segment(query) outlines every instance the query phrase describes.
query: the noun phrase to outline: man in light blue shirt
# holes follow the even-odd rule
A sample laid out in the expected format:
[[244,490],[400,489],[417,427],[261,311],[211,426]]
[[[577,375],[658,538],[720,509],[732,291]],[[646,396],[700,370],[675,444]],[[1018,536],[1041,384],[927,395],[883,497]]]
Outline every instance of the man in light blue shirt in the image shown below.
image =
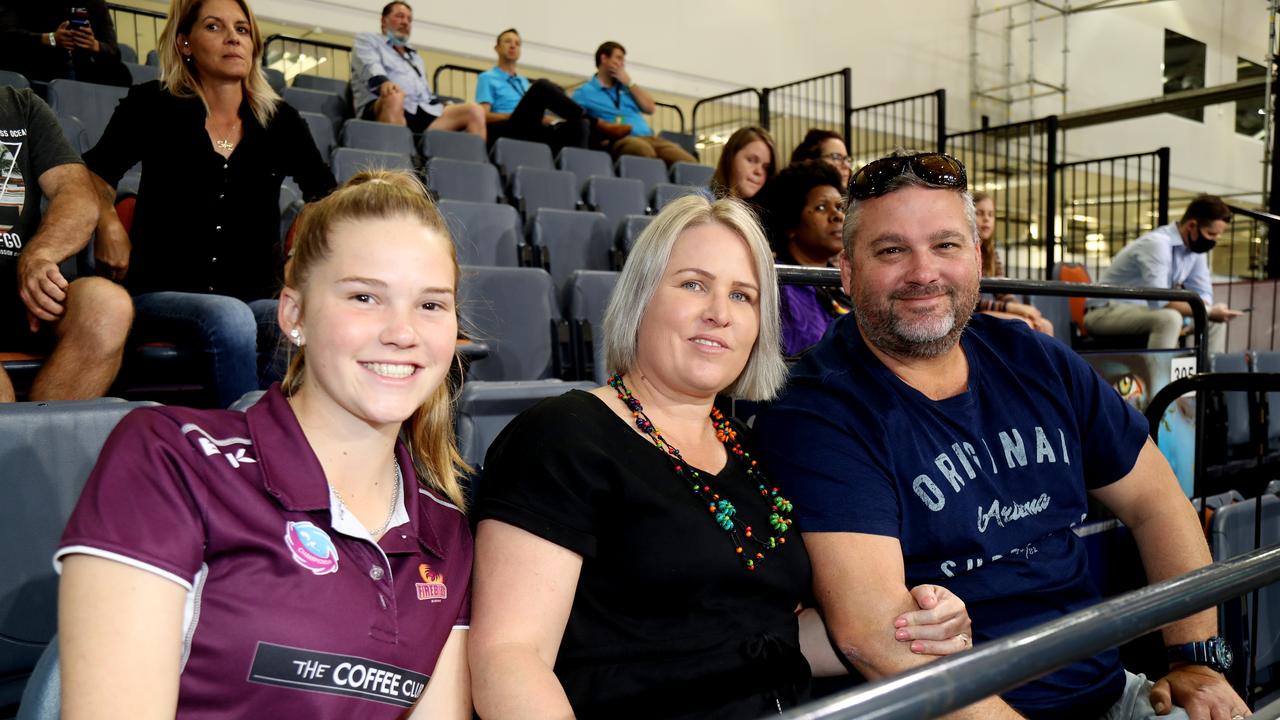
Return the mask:
[[[521,55],[522,41],[517,29],[509,28],[498,35],[496,47],[498,65],[479,75],[476,88],[476,102],[484,109],[490,141],[503,136],[546,143],[556,151],[566,146],[587,147],[588,127],[583,109],[569,98],[561,87],[545,79],[532,82],[518,73],[517,64]],[[559,123],[548,111],[563,119]]]
[[573,100],[585,109],[588,115],[604,123],[624,124],[630,126],[630,134],[612,142],[612,155],[634,155],[660,158],[669,166],[676,162],[696,162],[695,158],[676,143],[655,136],[641,113],[650,114],[657,108],[653,98],[633,81],[626,68],[626,49],[617,42],[607,41],[598,47],[595,54],[596,74],[573,93]]
[[[1143,235],[1122,249],[1103,272],[1099,282],[1109,285],[1190,290],[1199,295],[1207,305],[1209,346],[1211,352],[1221,352],[1225,347],[1224,323],[1242,313],[1213,300],[1213,289],[1205,253],[1212,249],[1230,221],[1233,214],[1219,197],[1201,194],[1189,204],[1180,222],[1163,226]],[[1088,302],[1083,326],[1089,334],[1098,336],[1147,334],[1149,348],[1176,348],[1184,323],[1183,318],[1192,315],[1189,303],[1119,299],[1093,299]]]
[[351,81],[356,117],[398,125],[406,125],[415,133],[421,133],[429,126],[436,129],[470,132],[483,138],[487,135],[483,109],[472,103],[445,106],[431,91],[427,83],[425,66],[420,56],[408,43],[413,21],[412,8],[405,2],[394,0],[382,8],[381,33],[360,33],[356,35],[352,56]]

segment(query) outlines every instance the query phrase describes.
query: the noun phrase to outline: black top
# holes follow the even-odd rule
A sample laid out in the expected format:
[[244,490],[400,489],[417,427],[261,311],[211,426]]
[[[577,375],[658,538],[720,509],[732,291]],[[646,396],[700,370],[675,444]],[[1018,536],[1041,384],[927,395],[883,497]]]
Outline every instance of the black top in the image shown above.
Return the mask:
[[[578,717],[755,718],[806,699],[810,671],[798,649],[797,605],[808,598],[812,572],[799,532],[793,527],[784,546],[766,553],[757,570],[747,571],[735,553],[734,544],[675,472],[666,454],[639,435],[596,396],[578,390],[541,402],[512,421],[489,449],[474,516],[501,520],[574,551],[584,557],[577,590],[554,669]],[[756,528],[767,528],[768,507],[747,478],[743,462],[733,455],[718,477],[702,473],[716,490],[738,508],[739,518]]]
[[130,237],[133,247],[125,285],[133,294],[160,291],[226,294],[247,301],[272,297],[278,289],[281,266],[279,192],[283,178],[293,176],[309,202],[331,192],[336,183],[315,145],[306,123],[293,108],[280,101],[273,119],[265,129],[255,119],[246,100],[240,108],[243,136],[228,160],[216,153],[204,125],[207,114],[200,98],[176,98],[154,81],[133,87],[117,107],[100,141],[84,157],[90,169],[112,186],[139,160],[143,169]]
[[[46,82],[57,78],[70,78],[90,82],[115,85],[129,85],[130,77],[121,62],[121,56],[114,27],[105,0],[74,0],[70,2],[54,0],[0,0],[0,68],[20,72],[30,80]],[[100,43],[98,52],[82,49],[69,50],[48,45],[47,36],[65,22],[71,20],[71,7],[85,7],[95,39]]]

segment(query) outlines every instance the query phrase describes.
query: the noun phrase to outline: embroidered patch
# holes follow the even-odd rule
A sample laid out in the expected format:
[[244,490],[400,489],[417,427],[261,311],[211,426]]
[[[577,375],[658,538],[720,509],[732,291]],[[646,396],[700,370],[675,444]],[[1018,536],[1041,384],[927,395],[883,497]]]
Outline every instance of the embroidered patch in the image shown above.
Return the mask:
[[324,531],[309,521],[287,523],[284,538],[286,546],[290,551],[295,562],[316,575],[332,574],[338,570],[338,555],[335,545]]
[[442,573],[432,574],[429,565],[421,563],[419,567],[420,575],[424,582],[416,584],[417,599],[438,602],[447,599],[447,587]]

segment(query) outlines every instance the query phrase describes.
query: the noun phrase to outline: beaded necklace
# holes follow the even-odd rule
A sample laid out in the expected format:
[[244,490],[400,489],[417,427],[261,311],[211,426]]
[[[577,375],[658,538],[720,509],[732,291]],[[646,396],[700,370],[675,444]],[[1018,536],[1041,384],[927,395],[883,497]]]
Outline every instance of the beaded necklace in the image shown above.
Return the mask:
[[[640,402],[636,399],[619,374],[615,373],[608,382],[632,414],[638,429],[650,437],[657,446],[666,453],[676,472],[686,483],[696,497],[705,504],[715,523],[727,533],[734,544],[735,550],[747,570],[754,571],[764,556],[764,551],[772,550],[786,543],[785,534],[794,521],[787,517],[793,511],[792,503],[780,495],[777,488],[767,486],[764,472],[737,440],[737,432],[717,408],[712,408],[710,418],[718,440],[724,444],[731,454],[742,458],[746,464],[748,480],[757,483],[757,492],[769,502],[771,512],[768,521],[774,533],[763,540],[755,536],[752,526],[743,524],[737,517],[737,510],[730,501],[724,499],[702,480],[699,472],[688,465],[677,448],[669,444],[647,416]],[[746,546],[745,538],[757,546],[754,552]]]

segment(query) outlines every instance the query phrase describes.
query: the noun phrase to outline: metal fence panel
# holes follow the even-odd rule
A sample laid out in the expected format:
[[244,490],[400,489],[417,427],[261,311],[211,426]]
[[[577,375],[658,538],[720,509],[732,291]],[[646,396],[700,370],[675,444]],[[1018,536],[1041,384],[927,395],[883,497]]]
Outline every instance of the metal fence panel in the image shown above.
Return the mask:
[[351,46],[282,35],[272,35],[265,41],[264,66],[283,72],[287,84],[291,84],[295,76],[304,74],[346,81],[350,80]]
[[790,161],[791,152],[800,142],[809,129],[818,128],[834,132],[845,138],[849,136],[849,119],[851,72],[848,67],[839,71],[797,81],[763,90],[762,100],[767,111],[766,123],[777,144],[780,157],[775,158],[775,165],[781,167]]
[[725,142],[739,128],[749,125],[763,125],[766,119],[763,109],[761,92],[752,87],[698,100],[692,110],[691,132],[695,136],[702,163],[713,166],[717,164]]
[[939,89],[934,92],[851,109],[849,115],[848,149],[855,168],[889,154],[897,148],[914,149],[920,151],[945,151],[945,118],[946,90]]

